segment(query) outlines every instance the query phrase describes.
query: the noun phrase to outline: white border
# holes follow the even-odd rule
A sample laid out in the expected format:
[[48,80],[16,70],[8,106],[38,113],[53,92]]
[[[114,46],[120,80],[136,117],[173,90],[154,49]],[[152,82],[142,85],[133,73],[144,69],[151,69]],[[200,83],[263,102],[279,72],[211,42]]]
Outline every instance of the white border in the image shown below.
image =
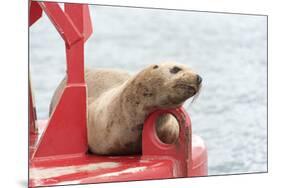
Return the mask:
[[[276,0],[194,0],[190,1],[186,0],[173,0],[168,1],[160,0],[141,0],[137,1],[121,0],[66,0],[62,2],[92,3],[99,4],[134,6],[195,10],[225,12],[263,14],[269,15],[269,62],[268,66],[269,70],[269,154],[269,174],[263,174],[241,175],[186,179],[143,181],[120,183],[97,184],[84,186],[62,186],[66,187],[146,187],[144,186],[155,187],[159,186],[164,187],[178,186],[183,187],[236,187],[267,187],[270,182],[277,184],[279,171],[281,155],[280,154],[280,142],[281,125],[279,117],[281,114],[279,108],[280,106],[281,88],[279,83],[281,72],[280,66],[281,62],[280,58],[281,50],[280,44],[281,24],[280,6]],[[1,31],[1,47],[0,55],[1,59],[0,80],[1,94],[0,98],[1,110],[0,115],[1,119],[0,140],[1,158],[0,163],[1,171],[1,187],[26,187],[27,169],[27,56],[27,15],[28,2],[24,1],[12,1],[6,1],[1,3],[0,17]]]

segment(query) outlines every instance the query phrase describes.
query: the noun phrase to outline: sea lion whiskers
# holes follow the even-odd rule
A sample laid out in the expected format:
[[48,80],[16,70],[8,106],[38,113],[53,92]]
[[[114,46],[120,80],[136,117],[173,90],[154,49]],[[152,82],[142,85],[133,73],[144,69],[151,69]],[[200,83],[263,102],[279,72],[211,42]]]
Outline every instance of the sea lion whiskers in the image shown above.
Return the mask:
[[191,108],[192,106],[197,100],[201,92],[202,84],[200,84],[196,93],[192,98],[190,104],[189,102],[188,108]]

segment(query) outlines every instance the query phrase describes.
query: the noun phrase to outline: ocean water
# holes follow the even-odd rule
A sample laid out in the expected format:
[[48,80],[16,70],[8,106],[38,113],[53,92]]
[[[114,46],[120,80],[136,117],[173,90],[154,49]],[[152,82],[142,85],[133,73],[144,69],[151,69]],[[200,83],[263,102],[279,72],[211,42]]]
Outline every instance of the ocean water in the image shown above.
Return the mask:
[[[189,101],[185,104],[185,108],[190,115],[194,133],[201,136],[205,141],[208,148],[209,175],[261,172],[267,171],[267,20],[265,16],[226,14],[200,12],[161,10],[115,7],[91,6],[91,13],[94,30],[93,34],[86,44],[85,51],[85,63],[87,67],[117,68],[126,70],[133,74],[139,71],[149,64],[159,63],[163,61],[176,61],[188,65],[203,77],[203,87],[197,100],[191,105]],[[65,73],[66,68],[64,43],[46,15],[30,28],[30,71],[35,97],[38,119],[48,118],[48,108],[53,92]]]

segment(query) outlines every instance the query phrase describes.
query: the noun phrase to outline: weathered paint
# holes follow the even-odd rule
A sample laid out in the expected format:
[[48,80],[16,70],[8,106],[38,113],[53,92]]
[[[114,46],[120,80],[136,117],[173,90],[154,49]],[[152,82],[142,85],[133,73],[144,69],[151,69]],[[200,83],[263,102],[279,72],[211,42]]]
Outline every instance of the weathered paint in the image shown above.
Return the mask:
[[143,171],[148,167],[144,166],[142,167],[138,167],[125,169],[117,172],[107,173],[100,175],[96,176],[96,178],[108,177],[119,176],[126,173],[137,173],[141,171]]
[[[172,178],[178,177],[177,168],[175,168],[175,161],[171,157],[163,156],[153,156],[149,157],[135,156],[110,156],[80,155],[74,156],[65,156],[43,159],[32,161],[30,168],[30,186],[36,186],[59,185],[85,183],[114,182],[123,181],[157,179]],[[193,152],[191,169],[189,171],[189,176],[202,176],[207,175],[207,163],[204,143],[201,138],[197,136],[193,136]]]
[[62,167],[46,168],[31,168],[30,173],[30,178],[33,179],[42,179],[51,178],[68,174],[83,172],[92,171],[100,169],[108,169],[120,166],[120,164],[116,162],[101,162],[103,163],[85,164],[87,165],[75,166],[66,166]]
[[30,173],[30,187],[38,186],[57,185],[67,184],[71,182],[82,183],[114,182],[119,181],[154,179],[173,178],[173,171],[174,161],[171,159],[160,158],[156,159],[152,158],[150,161],[147,157],[144,161],[140,156],[131,156],[129,157],[125,156],[112,159],[112,157],[104,157],[92,155],[84,157],[86,156],[81,155],[72,158],[62,159],[53,158],[35,161],[31,164]]

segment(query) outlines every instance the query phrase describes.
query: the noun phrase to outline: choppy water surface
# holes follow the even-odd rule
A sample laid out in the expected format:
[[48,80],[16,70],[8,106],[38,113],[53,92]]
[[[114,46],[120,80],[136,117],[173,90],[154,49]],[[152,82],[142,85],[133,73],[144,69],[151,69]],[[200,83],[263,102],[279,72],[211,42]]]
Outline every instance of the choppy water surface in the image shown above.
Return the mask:
[[[209,175],[267,171],[267,165],[267,81],[267,49],[266,16],[255,16],[194,12],[180,11],[150,10],[144,9],[92,6],[91,11],[94,28],[94,33],[86,45],[85,62],[88,67],[120,68],[135,73],[150,64],[168,60],[184,63],[196,70],[203,78],[203,86],[200,96],[193,105],[184,105],[191,117],[193,125],[193,132],[203,137],[208,147],[209,161]],[[43,19],[34,24],[30,30],[30,51],[31,75],[39,118],[47,118],[49,104],[52,94],[65,72],[65,58],[64,43],[45,15]]]

